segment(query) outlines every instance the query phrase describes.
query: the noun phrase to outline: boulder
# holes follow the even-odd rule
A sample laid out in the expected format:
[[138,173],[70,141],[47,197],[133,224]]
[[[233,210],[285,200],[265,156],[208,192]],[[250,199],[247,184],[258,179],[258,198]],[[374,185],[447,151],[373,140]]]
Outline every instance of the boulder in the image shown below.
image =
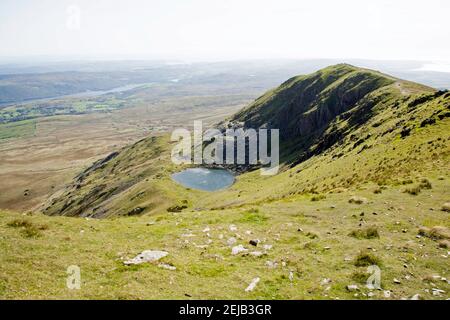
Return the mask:
[[162,258],[168,255],[168,252],[164,251],[154,250],[145,250],[134,258],[130,260],[125,261],[124,264],[127,265],[134,265],[148,262],[152,262],[157,261]]

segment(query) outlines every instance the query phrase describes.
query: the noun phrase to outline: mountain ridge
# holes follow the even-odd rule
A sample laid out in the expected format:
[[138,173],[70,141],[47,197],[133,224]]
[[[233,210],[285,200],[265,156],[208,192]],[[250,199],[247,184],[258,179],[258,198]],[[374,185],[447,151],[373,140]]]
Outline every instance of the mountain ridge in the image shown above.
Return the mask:
[[[237,177],[236,184],[229,189],[209,194],[184,188],[171,180],[170,174],[183,169],[170,162],[170,143],[167,136],[146,138],[133,145],[126,147],[113,157],[86,171],[82,181],[75,181],[56,194],[40,208],[45,214],[54,215],[105,217],[120,215],[135,215],[163,212],[175,206],[184,207],[188,210],[198,208],[224,208],[273,200],[298,194],[327,193],[340,188],[352,188],[363,183],[396,184],[412,175],[420,175],[420,170],[435,172],[442,170],[437,159],[446,162],[449,152],[446,142],[449,123],[450,93],[384,75],[378,72],[343,64],[322,69],[310,75],[294,77],[286,81],[277,88],[270,90],[247,107],[219,125],[225,127],[279,128],[282,171],[278,176],[263,179],[255,172],[247,172]],[[424,152],[422,148],[429,148],[430,141],[436,144],[435,150]],[[279,186],[276,192],[271,191],[272,186]]]

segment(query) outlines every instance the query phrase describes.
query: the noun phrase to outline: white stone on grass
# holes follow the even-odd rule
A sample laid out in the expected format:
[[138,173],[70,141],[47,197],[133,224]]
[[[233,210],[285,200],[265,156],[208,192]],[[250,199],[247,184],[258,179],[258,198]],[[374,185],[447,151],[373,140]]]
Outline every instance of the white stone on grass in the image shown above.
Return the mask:
[[176,270],[176,267],[168,264],[163,263],[159,263],[161,264],[158,264],[158,267],[169,270],[173,271]]
[[156,261],[168,255],[168,252],[164,251],[154,250],[145,250],[134,258],[130,260],[125,261],[124,264],[127,265],[132,265]]
[[234,255],[236,255],[242,252],[244,252],[249,251],[241,245],[239,245],[234,247],[233,246],[231,254]]
[[254,278],[247,288],[244,290],[247,292],[253,291],[256,286],[260,280],[260,278],[258,277],[256,278]]
[[227,244],[230,246],[234,245],[237,241],[236,238],[232,237],[231,237],[227,240]]

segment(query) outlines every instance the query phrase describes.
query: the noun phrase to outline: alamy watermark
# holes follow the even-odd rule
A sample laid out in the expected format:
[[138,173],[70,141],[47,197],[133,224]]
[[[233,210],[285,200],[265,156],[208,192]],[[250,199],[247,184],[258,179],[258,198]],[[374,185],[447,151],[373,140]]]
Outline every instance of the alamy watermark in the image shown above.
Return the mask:
[[66,279],[66,285],[68,289],[72,290],[74,289],[79,290],[81,287],[81,271],[79,266],[75,265],[72,265],[67,268],[67,271],[66,271],[68,275]]
[[176,129],[172,132],[171,139],[173,141],[178,142],[172,150],[171,158],[174,164],[219,165],[237,165],[260,166],[262,175],[274,175],[278,173],[279,167],[279,129],[272,129],[230,128],[221,130],[214,128],[207,129],[204,133],[202,121],[194,121],[193,136],[190,130],[183,128]]
[[367,268],[367,273],[371,274],[370,275],[366,282],[366,287],[369,289],[374,289],[381,290],[381,269],[376,265],[372,265]]
[[66,21],[66,25],[67,29],[72,31],[76,31],[81,29],[81,10],[79,6],[74,4],[67,7],[66,10],[67,17]]

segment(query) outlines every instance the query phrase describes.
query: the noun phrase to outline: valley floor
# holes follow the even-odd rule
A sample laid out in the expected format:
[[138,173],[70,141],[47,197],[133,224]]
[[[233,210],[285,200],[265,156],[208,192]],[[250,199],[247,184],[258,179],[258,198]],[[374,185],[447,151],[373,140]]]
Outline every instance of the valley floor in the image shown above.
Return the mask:
[[[0,299],[96,299],[375,299],[408,299],[418,294],[422,299],[448,299],[450,288],[448,233],[450,225],[449,212],[443,211],[441,206],[448,201],[448,177],[430,180],[433,187],[416,195],[403,193],[404,186],[388,186],[380,192],[377,186],[369,185],[340,193],[329,194],[323,199],[302,195],[245,207],[210,211],[191,211],[125,218],[97,219],[50,217],[39,214],[21,214],[5,211],[0,211]],[[145,250],[166,250],[169,254],[158,262],[129,266],[124,265],[124,261],[134,257]],[[367,267],[374,264],[381,268],[381,290],[366,289]],[[81,288],[71,290],[66,287],[67,269],[71,264],[81,268]],[[231,254],[232,248],[240,245],[249,250],[236,255]],[[257,276],[260,280],[253,291],[244,291]],[[348,202],[352,196],[363,197],[360,204]],[[176,270],[162,269],[159,263],[175,266]],[[248,243],[258,238],[260,242],[256,247]],[[249,253],[256,251],[264,254],[258,258]],[[442,228],[424,229],[419,236],[420,227],[432,228],[437,226]]]
[[[190,110],[186,106],[207,101],[211,103],[217,102],[217,97],[185,97],[181,98],[167,98],[164,102],[153,105],[140,105],[107,113],[97,113],[78,115],[46,117],[33,120],[33,131],[26,134],[2,140],[2,133],[9,133],[13,132],[9,124],[0,126],[0,203],[0,208],[21,211],[31,210],[48,198],[48,196],[64,186],[78,173],[95,161],[104,157],[108,154],[151,134],[158,134],[162,132],[170,132],[173,128],[191,126],[194,120],[202,120],[208,124],[216,122],[234,112],[242,107],[241,100],[231,101],[229,105],[215,107],[208,105],[193,106]],[[24,131],[23,122],[28,125],[29,121],[14,122],[20,132]]]

